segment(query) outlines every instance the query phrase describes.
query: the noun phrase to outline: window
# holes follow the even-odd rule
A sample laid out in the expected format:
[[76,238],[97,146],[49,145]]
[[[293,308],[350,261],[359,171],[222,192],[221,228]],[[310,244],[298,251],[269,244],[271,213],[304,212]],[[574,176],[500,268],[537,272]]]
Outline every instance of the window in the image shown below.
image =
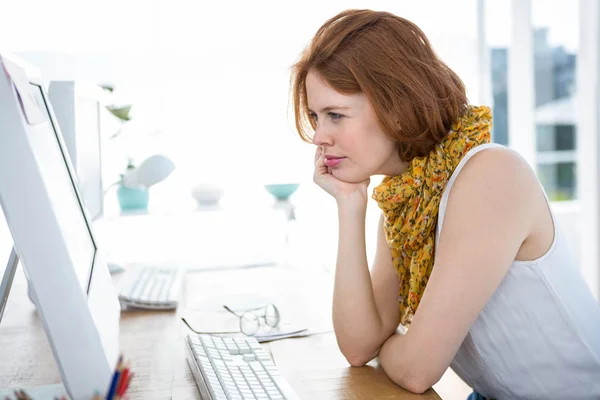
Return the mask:
[[550,1],[534,0],[532,4],[532,26],[534,38],[534,70],[536,145],[538,175],[551,201],[573,200],[576,196],[576,136],[577,130],[574,104],[578,26],[577,2],[565,0]]
[[490,61],[492,96],[493,129],[492,133],[494,142],[507,146],[509,143],[508,134],[508,49],[510,45],[510,2],[503,0],[487,0],[485,4],[485,32],[486,38],[490,51]]
[[[526,67],[532,61],[533,75],[531,85],[533,89],[533,118],[535,141],[535,169],[551,201],[573,200],[576,196],[576,130],[574,99],[578,26],[577,2],[565,0],[531,0],[531,20],[528,25],[533,29],[530,53],[519,52],[520,41],[515,41],[514,47],[510,48],[511,22],[511,14],[527,15],[526,10],[516,9],[529,6],[529,2],[509,2],[498,0],[489,0],[486,4],[486,18],[489,22],[487,32],[490,51],[494,125],[493,132],[494,142],[512,147],[521,152],[527,149],[519,149],[519,143],[511,143],[509,132],[509,57],[526,57],[533,56],[533,60],[512,60]],[[525,101],[517,107],[527,107],[529,103]],[[528,130],[523,126],[523,134],[528,135]],[[515,136],[521,132],[514,132]],[[516,8],[511,10],[511,5]]]

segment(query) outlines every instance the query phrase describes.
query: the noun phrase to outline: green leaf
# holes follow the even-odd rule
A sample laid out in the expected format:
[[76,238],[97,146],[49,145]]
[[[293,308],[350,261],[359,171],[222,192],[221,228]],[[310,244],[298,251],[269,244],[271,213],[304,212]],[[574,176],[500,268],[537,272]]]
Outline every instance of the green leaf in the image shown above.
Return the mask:
[[127,121],[131,120],[132,117],[129,115],[132,105],[127,105],[123,106],[107,106],[107,108],[114,116],[123,121]]
[[114,93],[114,86],[113,86],[109,84],[102,84],[100,85],[99,85],[102,89],[112,93],[113,91]]

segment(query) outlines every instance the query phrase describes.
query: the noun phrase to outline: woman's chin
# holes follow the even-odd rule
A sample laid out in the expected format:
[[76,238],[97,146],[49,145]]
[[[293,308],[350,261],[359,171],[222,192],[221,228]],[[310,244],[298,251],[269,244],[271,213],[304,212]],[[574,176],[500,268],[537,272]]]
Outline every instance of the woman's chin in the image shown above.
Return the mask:
[[354,173],[350,171],[345,171],[342,169],[332,169],[331,173],[335,178],[347,183],[359,183],[364,181],[370,177],[366,174]]

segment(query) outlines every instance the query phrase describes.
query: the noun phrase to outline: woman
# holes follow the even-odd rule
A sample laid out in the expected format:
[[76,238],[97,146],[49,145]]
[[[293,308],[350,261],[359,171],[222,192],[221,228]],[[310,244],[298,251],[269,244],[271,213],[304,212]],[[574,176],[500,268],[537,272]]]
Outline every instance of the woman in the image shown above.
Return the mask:
[[[469,105],[464,86],[458,76],[438,59],[422,31],[409,21],[388,13],[349,9],[332,18],[321,27],[292,70],[292,91],[297,128],[302,138],[317,145],[314,181],[335,198],[338,207],[339,237],[333,306],[333,321],[339,347],[352,366],[361,366],[376,357],[393,382],[413,392],[422,393],[439,380],[449,365],[476,391],[471,397],[506,399],[600,399],[600,309],[571,258],[538,180],[526,162],[512,150],[490,143],[491,115],[489,108]],[[372,195],[381,209],[376,256],[370,271],[365,252],[365,217],[370,176],[386,175]]]

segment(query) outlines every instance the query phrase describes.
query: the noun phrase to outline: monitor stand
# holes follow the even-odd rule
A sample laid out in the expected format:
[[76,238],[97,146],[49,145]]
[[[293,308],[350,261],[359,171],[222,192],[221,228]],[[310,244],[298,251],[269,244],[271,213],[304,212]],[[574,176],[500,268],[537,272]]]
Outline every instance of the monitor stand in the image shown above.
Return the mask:
[[[0,389],[0,398],[5,399],[13,399],[16,390],[24,390],[31,399],[42,399],[61,398],[67,393],[62,383],[57,384],[19,388],[4,388]],[[7,302],[17,268],[19,260],[13,245],[0,287],[0,323],[2,318]],[[30,298],[32,297],[31,288],[29,291]]]
[[[9,295],[17,268],[18,267],[19,259],[13,245],[9,258],[0,287],[0,324],[8,299]],[[31,286],[28,282],[28,295],[31,302],[35,305],[34,297]]]
[[19,261],[19,259],[13,245],[9,258],[0,287],[0,322],[1,322],[11,288]]

